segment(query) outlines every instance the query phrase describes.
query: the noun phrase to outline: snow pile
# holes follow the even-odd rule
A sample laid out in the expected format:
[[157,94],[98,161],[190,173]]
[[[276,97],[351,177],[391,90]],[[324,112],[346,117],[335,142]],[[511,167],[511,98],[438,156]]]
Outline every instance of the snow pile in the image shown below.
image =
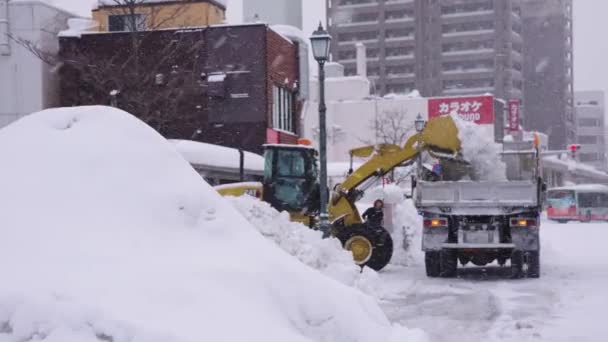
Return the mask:
[[353,263],[351,253],[343,249],[339,240],[332,238],[323,240],[321,231],[312,230],[300,223],[291,222],[287,212],[279,213],[266,202],[262,202],[253,197],[247,196],[229,198],[237,210],[265,236],[276,243],[281,249],[294,256],[306,265],[319,270],[326,275],[335,279],[344,284],[357,288],[370,295],[378,296],[380,287],[378,274],[374,270],[367,268],[361,271],[360,267]]
[[422,229],[423,225],[422,218],[419,214],[412,200],[407,198],[397,205],[394,219],[397,225],[393,237],[397,246],[395,250],[392,262],[399,265],[412,265],[417,263],[423,259],[423,253],[421,249],[422,243]]
[[[380,199],[384,201],[385,207],[392,206],[392,219],[393,225],[391,235],[394,245],[393,256],[391,259],[391,264],[406,266],[415,263],[420,253],[421,239],[422,220],[415,207],[411,199],[406,199],[405,194],[410,191],[393,184],[384,186],[380,186],[367,190],[361,202],[360,210],[371,206],[376,199]],[[385,208],[385,215],[388,215],[389,211]],[[385,223],[389,220],[385,216]]]
[[373,299],[324,276],[285,253],[258,233],[230,204],[201,179],[170,143],[140,121],[122,111],[105,107],[75,107],[50,110],[30,115],[0,131],[1,188],[0,197],[0,267],[4,276],[0,285],[0,337],[1,341],[89,342],[110,341],[114,342],[272,341],[424,341],[420,332],[392,326]]
[[487,181],[506,181],[506,166],[501,158],[502,148],[500,144],[495,143],[492,135],[488,134],[476,124],[462,119],[456,114],[451,115],[459,131],[458,135],[461,142],[462,153],[465,160],[471,164],[476,180]]

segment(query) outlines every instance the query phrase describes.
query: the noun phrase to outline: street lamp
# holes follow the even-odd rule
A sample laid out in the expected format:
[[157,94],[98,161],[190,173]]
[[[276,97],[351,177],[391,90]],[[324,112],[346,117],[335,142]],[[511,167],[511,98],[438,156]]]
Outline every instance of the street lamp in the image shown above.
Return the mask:
[[415,130],[419,133],[423,131],[426,125],[426,122],[420,113],[417,117],[415,120]]
[[[422,140],[421,134],[424,129],[426,126],[426,122],[422,116],[421,114],[418,114],[414,122],[414,127],[418,134],[417,135],[417,148],[420,149],[420,145]],[[418,153],[418,155],[416,159],[417,165],[417,173],[418,177],[420,177],[422,173],[422,157],[420,153]]]
[[328,237],[330,232],[330,228],[328,210],[328,198],[327,155],[327,139],[326,116],[325,91],[325,76],[324,65],[329,60],[331,37],[327,31],[323,28],[322,23],[319,23],[319,27],[310,37],[313,55],[319,66],[319,142],[320,164],[320,228],[323,233],[324,237]]

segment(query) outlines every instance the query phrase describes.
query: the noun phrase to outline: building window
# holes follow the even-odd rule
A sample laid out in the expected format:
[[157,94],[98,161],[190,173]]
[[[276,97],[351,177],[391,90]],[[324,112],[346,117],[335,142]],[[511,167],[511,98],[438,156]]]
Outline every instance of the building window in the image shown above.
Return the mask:
[[123,15],[108,15],[108,29],[110,32],[127,31],[133,32],[146,30],[146,22],[145,15],[141,14],[127,14]]
[[580,156],[580,161],[583,162],[595,162],[600,160],[599,154],[597,153],[581,153]]
[[279,130],[295,133],[294,121],[295,113],[294,93],[287,89],[275,85],[273,88],[273,128]]
[[598,119],[587,118],[583,118],[579,120],[579,126],[582,127],[600,127],[601,125],[601,121]]
[[581,144],[597,144],[598,142],[598,137],[596,136],[579,136],[578,139],[578,143]]

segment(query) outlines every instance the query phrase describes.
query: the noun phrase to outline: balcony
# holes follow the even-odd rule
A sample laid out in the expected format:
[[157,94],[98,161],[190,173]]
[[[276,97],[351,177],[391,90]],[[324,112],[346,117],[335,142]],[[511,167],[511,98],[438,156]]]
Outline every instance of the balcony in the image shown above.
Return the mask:
[[415,20],[415,18],[411,17],[403,17],[399,18],[395,18],[385,19],[385,23],[389,24],[396,23],[413,23]]
[[415,73],[387,73],[387,75],[388,77],[393,79],[397,78],[401,79],[406,78],[410,79],[415,77]]
[[338,45],[343,46],[352,45],[358,43],[369,44],[378,43],[379,39],[380,38],[376,38],[372,39],[353,39],[349,40],[339,41]]
[[403,55],[397,55],[387,56],[384,58],[388,61],[408,60],[414,59],[415,57],[413,53],[409,54]]
[[354,8],[362,8],[366,7],[377,6],[378,4],[378,2],[374,0],[375,1],[363,2],[365,3],[351,4],[340,4],[335,7],[340,8],[349,8],[347,9]]
[[494,54],[496,50],[489,48],[480,48],[478,49],[472,49],[464,50],[450,51],[442,52],[443,57],[444,56],[461,56],[475,54],[490,54],[488,53]]
[[472,88],[456,88],[444,89],[443,92],[446,95],[450,95],[471,94],[481,94],[490,93],[494,92],[495,88],[493,87],[476,87]]
[[441,17],[443,19],[455,18],[474,17],[479,16],[492,15],[494,14],[494,10],[478,10],[480,11],[466,12],[452,13],[446,14],[442,14]]
[[400,4],[414,3],[414,0],[386,0],[385,3],[385,5]]
[[450,32],[442,33],[442,37],[446,38],[455,37],[462,37],[474,35],[494,34],[496,30],[492,29],[479,29],[477,30],[472,30],[462,31]]
[[467,74],[488,73],[494,73],[494,68],[472,68],[466,69],[462,68],[460,69],[456,69],[446,70],[442,71],[443,74],[448,75]]
[[412,41],[415,39],[415,35],[413,34],[405,36],[399,36],[385,37],[385,41],[388,42],[393,42],[408,41]]
[[375,21],[368,21],[350,22],[338,23],[334,26],[339,27],[353,27],[371,25],[378,25],[378,20],[373,20]]

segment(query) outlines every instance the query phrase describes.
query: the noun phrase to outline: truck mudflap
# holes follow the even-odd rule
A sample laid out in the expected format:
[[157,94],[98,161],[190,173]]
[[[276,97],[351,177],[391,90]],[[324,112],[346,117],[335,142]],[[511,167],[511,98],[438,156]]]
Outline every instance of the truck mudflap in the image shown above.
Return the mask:
[[512,227],[511,230],[512,243],[514,244],[516,249],[524,251],[536,251],[540,250],[539,228],[537,227],[532,228],[528,227],[522,227],[520,228]]

